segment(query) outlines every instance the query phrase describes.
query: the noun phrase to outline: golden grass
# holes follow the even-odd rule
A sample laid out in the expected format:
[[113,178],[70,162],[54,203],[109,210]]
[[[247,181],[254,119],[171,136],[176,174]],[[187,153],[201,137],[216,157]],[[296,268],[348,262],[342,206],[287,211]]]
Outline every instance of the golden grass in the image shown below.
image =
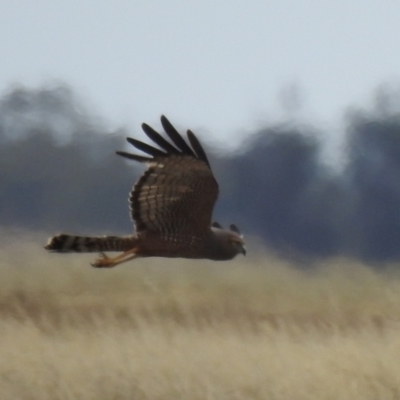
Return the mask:
[[48,254],[40,248],[43,234],[35,239],[18,231],[0,234],[2,246],[0,252],[0,396],[1,400],[28,399],[116,399],[161,400],[178,399],[292,399],[400,399],[400,277],[395,268],[379,273],[366,266],[345,260],[336,260],[303,272],[275,257],[258,252],[257,256],[239,259],[228,263],[158,259],[138,260],[111,270],[95,270],[88,265],[95,255],[64,255]]

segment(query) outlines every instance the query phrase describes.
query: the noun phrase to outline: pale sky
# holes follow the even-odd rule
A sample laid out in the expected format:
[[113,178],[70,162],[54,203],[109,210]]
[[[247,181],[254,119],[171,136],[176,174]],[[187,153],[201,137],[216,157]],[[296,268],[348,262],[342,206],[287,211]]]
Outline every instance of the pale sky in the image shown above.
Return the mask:
[[252,131],[264,121],[277,121],[283,114],[278,99],[283,87],[296,81],[305,102],[299,116],[317,124],[330,124],[340,120],[344,109],[350,105],[369,105],[372,91],[381,82],[400,83],[400,0],[286,0],[242,1],[226,0],[178,1],[124,0],[26,0],[12,1],[0,0],[0,95],[16,83],[35,88],[56,81],[67,82],[88,103],[90,111],[104,118],[112,128],[123,125],[136,129],[143,120],[156,126],[159,115],[163,113],[180,127],[190,128],[213,140],[226,142]]

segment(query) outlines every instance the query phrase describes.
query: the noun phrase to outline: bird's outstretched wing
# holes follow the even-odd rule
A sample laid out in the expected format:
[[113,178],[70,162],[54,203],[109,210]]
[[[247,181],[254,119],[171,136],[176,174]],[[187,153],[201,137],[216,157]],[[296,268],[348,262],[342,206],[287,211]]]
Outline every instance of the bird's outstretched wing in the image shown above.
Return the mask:
[[210,227],[213,208],[218,196],[218,185],[213,175],[205,152],[195,135],[188,129],[187,134],[190,146],[170,123],[166,117],[162,115],[161,122],[163,127],[171,142],[168,141],[146,123],[141,125],[146,134],[160,149],[151,146],[135,139],[127,138],[128,142],[151,157],[132,154],[118,151],[118,155],[148,164],[148,168],[134,186],[129,198],[132,218],[135,223],[138,234],[150,231],[162,235],[186,234],[195,237],[203,235]]

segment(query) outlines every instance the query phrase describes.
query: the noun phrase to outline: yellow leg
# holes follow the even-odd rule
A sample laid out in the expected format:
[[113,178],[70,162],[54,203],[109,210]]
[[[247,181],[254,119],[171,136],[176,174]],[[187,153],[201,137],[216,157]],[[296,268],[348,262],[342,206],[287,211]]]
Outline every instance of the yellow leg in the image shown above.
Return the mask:
[[106,254],[102,253],[100,253],[100,257],[91,264],[93,267],[102,268],[111,268],[123,263],[131,260],[137,257],[136,253],[138,249],[137,248],[133,248],[115,257],[111,258],[109,258]]

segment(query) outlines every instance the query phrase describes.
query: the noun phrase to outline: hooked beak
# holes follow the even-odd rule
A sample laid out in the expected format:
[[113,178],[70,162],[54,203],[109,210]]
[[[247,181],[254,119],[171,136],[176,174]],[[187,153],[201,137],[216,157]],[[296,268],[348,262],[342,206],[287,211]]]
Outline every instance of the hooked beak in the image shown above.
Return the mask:
[[245,256],[246,256],[246,249],[244,245],[243,244],[241,253]]

